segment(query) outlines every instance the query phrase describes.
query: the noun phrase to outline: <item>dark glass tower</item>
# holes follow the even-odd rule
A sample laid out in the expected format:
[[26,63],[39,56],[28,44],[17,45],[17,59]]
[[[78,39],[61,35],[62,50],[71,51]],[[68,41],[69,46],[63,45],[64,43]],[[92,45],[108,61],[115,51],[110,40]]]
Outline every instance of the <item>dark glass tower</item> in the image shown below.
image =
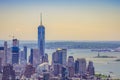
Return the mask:
[[32,64],[33,64],[33,49],[31,49],[31,53],[29,57],[29,63]]
[[19,62],[19,47],[12,47],[12,64],[16,64],[14,63],[18,64]]
[[45,50],[45,28],[42,24],[42,15],[41,13],[41,18],[40,25],[38,27],[38,44],[39,52],[41,56],[44,56]]
[[25,56],[24,57],[27,62],[27,46],[24,46],[24,54]]

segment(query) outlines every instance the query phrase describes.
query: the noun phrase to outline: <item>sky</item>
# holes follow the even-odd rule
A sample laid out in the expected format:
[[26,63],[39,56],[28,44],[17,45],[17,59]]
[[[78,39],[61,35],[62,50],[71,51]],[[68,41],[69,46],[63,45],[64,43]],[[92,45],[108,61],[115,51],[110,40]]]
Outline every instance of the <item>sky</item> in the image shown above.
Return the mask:
[[45,36],[46,40],[73,40],[82,41],[86,40],[95,41],[120,41],[120,0],[0,0],[0,40],[8,40],[12,39],[12,35],[21,40],[37,40],[37,29],[40,24],[40,13],[42,13],[42,20],[43,24],[45,27]]

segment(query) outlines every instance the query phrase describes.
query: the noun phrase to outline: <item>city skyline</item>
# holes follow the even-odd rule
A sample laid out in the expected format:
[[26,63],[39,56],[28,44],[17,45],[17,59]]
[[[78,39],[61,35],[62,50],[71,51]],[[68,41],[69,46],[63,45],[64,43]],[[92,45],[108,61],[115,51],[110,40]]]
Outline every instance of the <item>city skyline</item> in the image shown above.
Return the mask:
[[120,11],[120,4],[119,6],[120,1],[116,0],[96,0],[98,1],[90,0],[85,0],[87,1],[81,0],[77,1],[79,0],[72,1],[74,0],[66,1],[63,0],[59,1],[54,1],[56,0],[48,1],[50,0],[41,1],[37,0],[33,1],[24,0],[18,1],[11,0],[13,1],[0,1],[0,39],[5,40],[9,40],[12,38],[8,35],[13,35],[17,38],[21,40],[37,40],[37,27],[39,23],[40,25],[40,14],[42,11],[43,15],[43,23],[45,27],[46,25],[46,40],[88,40],[92,41],[96,40],[101,41],[119,41],[120,39],[120,34],[119,36],[120,29],[120,25],[119,20],[120,22],[120,15],[119,17]]

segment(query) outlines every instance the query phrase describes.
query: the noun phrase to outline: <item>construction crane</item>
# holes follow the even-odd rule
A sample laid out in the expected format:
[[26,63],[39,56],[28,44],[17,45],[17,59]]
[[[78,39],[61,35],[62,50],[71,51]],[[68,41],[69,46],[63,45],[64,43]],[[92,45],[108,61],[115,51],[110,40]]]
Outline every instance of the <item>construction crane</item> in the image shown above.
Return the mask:
[[9,35],[10,38],[15,39],[15,36],[13,35]]

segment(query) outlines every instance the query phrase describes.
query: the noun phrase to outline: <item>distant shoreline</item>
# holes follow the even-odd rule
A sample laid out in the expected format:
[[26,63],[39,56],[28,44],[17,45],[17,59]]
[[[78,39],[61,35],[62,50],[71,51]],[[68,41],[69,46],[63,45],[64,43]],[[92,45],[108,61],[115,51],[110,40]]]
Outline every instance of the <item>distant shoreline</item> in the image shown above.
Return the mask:
[[115,61],[120,62],[120,59],[116,59]]
[[[59,47],[60,48],[75,49],[115,49],[119,47],[120,47],[120,41],[90,41],[92,42],[88,41],[46,41],[46,45],[45,43],[46,47],[45,45],[46,49],[55,49]],[[37,41],[31,40],[30,41],[24,40],[20,40],[19,43],[20,43],[20,47],[26,46],[31,48],[32,47],[37,47],[38,45],[37,46]],[[8,46],[11,46],[12,44],[11,45],[12,41],[13,40],[8,40]],[[0,46],[2,46],[4,42],[4,40],[0,40]]]
[[108,56],[104,55],[106,56],[96,56],[92,58],[118,58],[115,56]]

